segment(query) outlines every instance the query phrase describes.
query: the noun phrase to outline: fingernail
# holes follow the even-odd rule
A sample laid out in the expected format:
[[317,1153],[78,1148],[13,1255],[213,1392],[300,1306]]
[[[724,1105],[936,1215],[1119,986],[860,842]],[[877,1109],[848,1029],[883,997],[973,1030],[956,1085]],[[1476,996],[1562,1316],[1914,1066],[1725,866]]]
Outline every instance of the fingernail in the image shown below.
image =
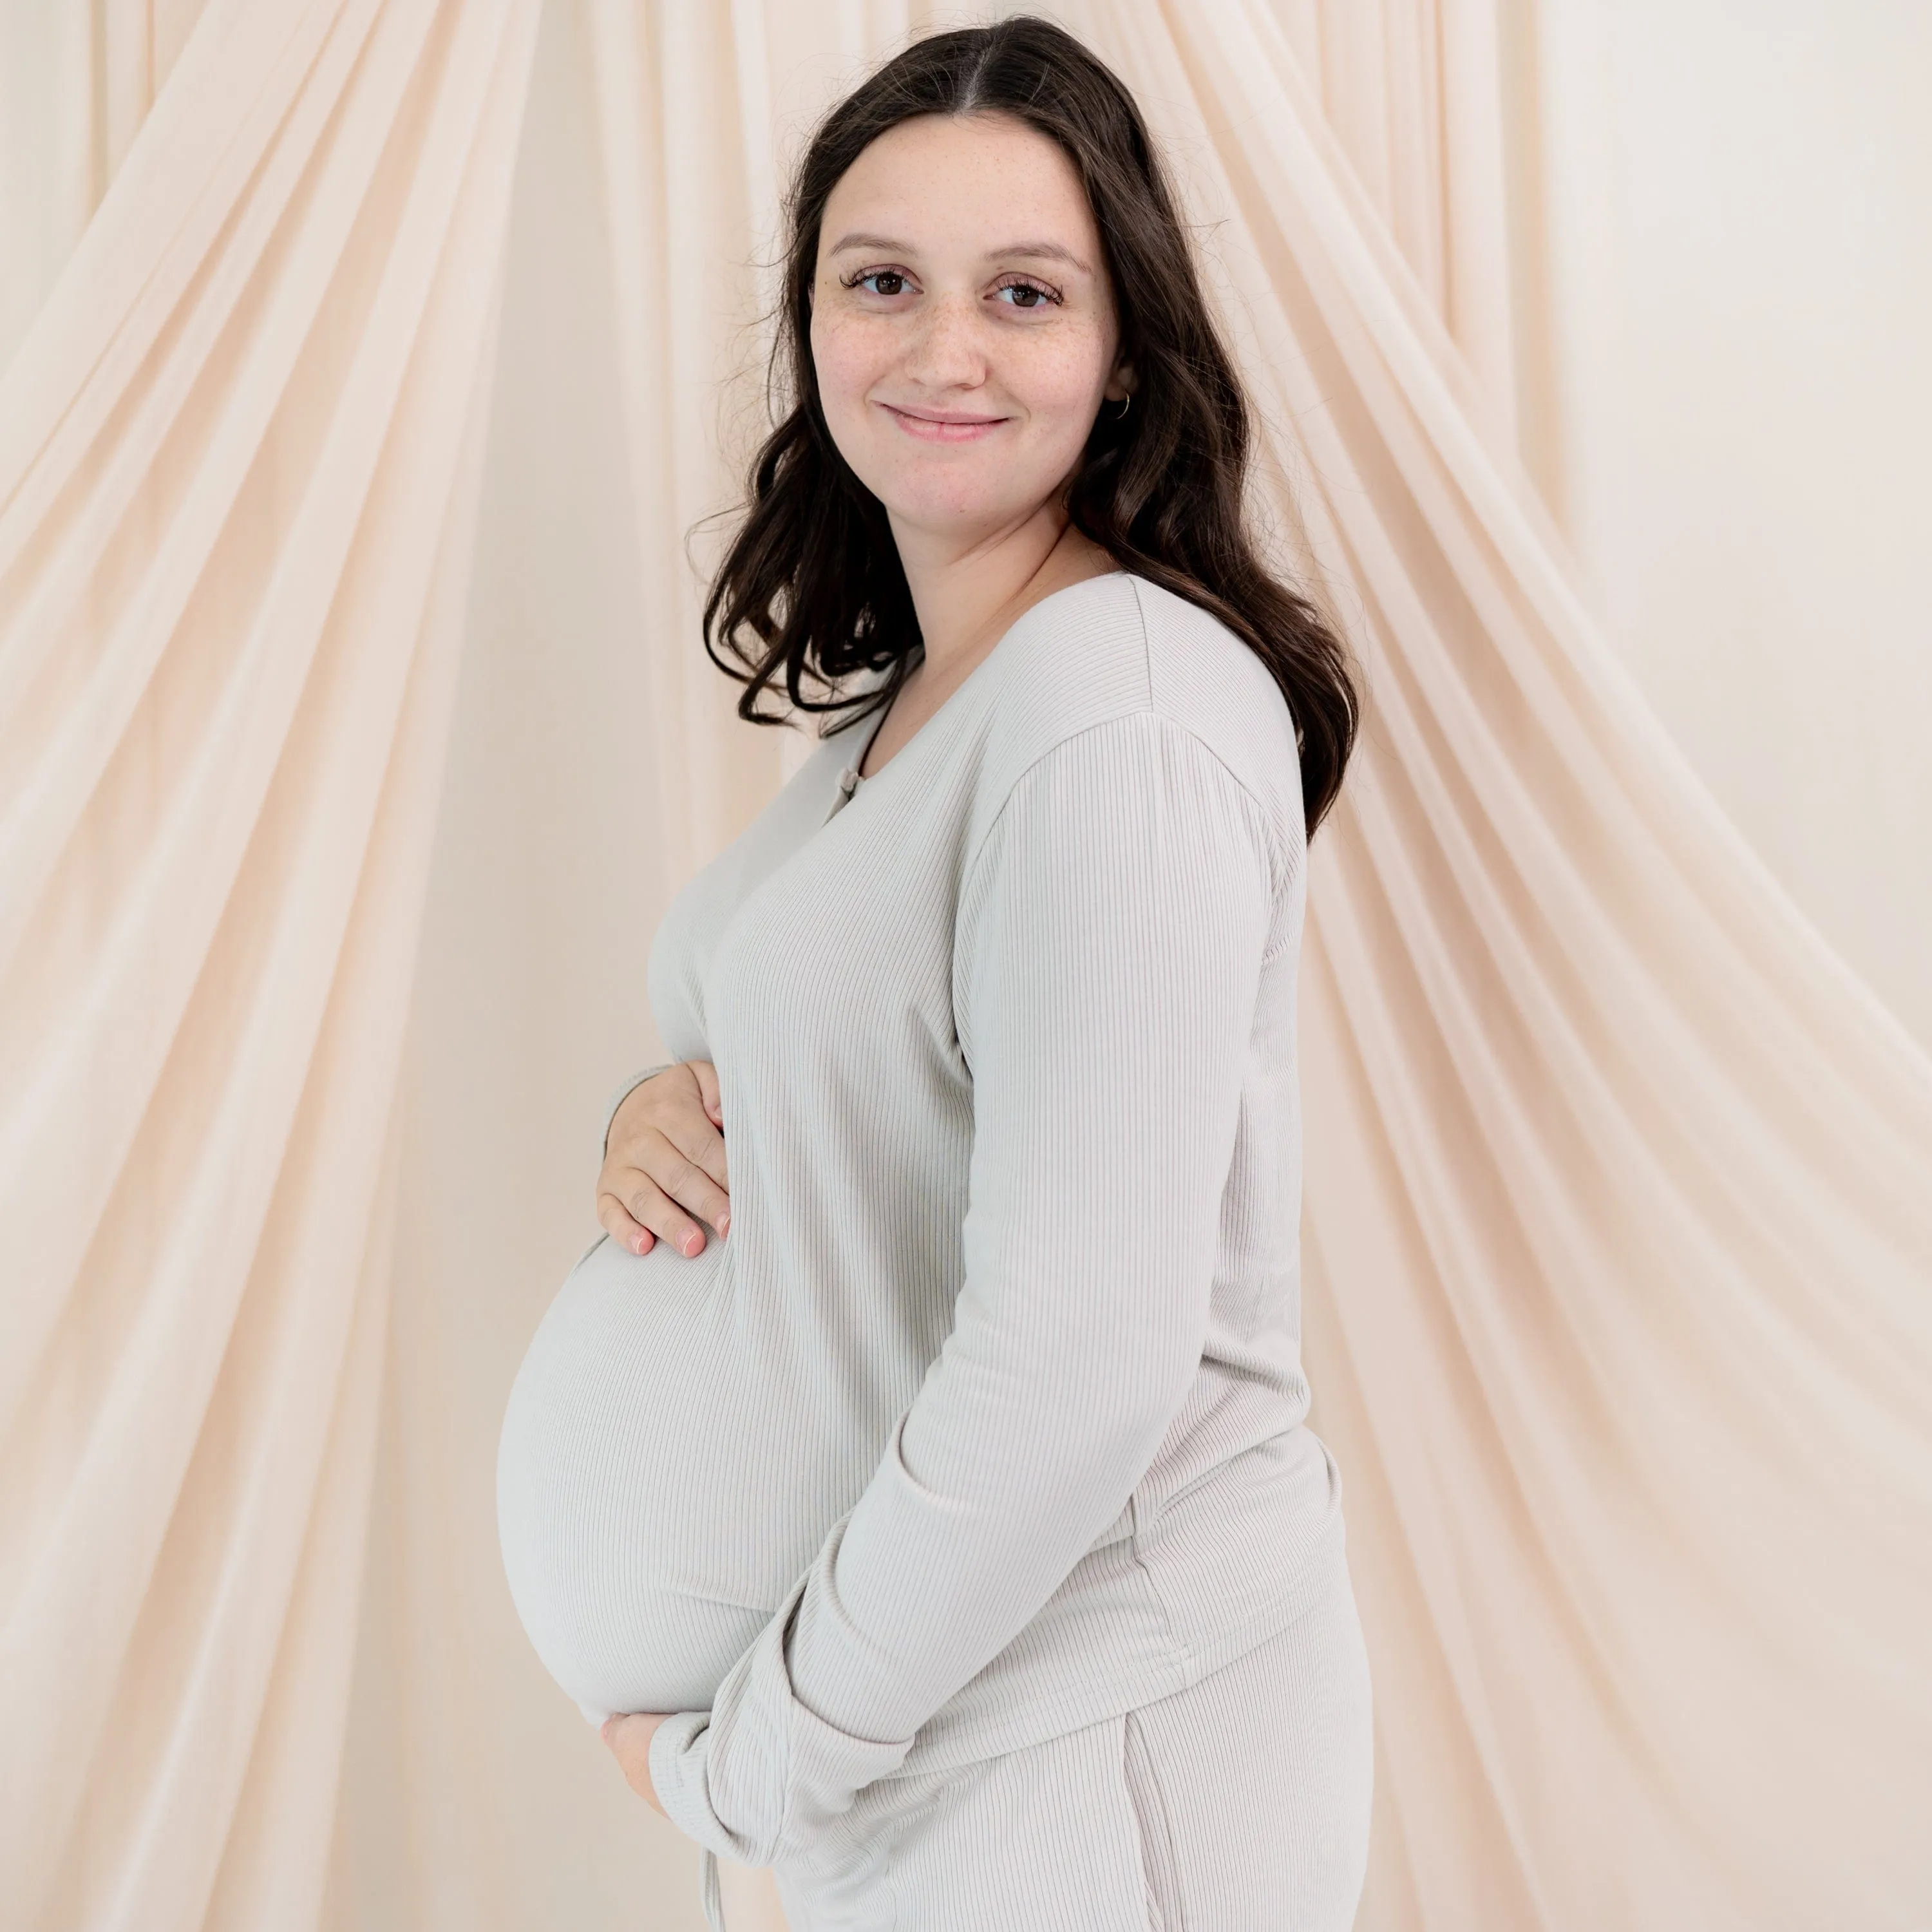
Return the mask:
[[693,1256],[701,1250],[702,1235],[694,1230],[682,1246],[682,1251],[688,1256]]
[[632,1242],[633,1251],[640,1256],[646,1252],[647,1235],[640,1233]]
[[727,1233],[730,1222],[730,1217],[728,1211],[720,1216],[716,1225],[718,1232],[721,1238]]

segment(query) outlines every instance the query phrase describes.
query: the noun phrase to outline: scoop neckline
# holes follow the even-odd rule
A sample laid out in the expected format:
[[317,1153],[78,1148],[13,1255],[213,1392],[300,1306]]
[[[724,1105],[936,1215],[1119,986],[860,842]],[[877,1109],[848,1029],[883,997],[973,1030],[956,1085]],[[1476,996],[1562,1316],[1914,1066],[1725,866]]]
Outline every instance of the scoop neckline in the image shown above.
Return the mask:
[[1024,610],[1010,623],[986,653],[934,712],[878,772],[866,776],[860,770],[890,711],[890,704],[879,714],[859,752],[842,770],[839,778],[853,780],[848,802],[861,789],[881,782],[886,771],[899,764],[980,680],[1017,630],[1029,619],[1058,599],[1091,585],[1133,574],[1124,568],[1118,568],[1076,580],[1050,593]]

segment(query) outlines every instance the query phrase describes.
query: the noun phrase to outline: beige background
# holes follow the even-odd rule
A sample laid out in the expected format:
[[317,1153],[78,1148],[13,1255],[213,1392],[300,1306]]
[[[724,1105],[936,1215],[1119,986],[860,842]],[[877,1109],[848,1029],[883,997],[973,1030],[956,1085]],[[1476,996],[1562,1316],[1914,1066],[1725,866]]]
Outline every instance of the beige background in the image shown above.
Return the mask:
[[1519,166],[1514,205],[1547,238],[1547,293],[1519,281],[1533,352],[1524,357],[1526,456],[1573,539],[1592,609],[1700,774],[1801,904],[1923,1041],[1932,1042],[1932,614],[1924,569],[1932,526],[1932,360],[1923,347],[1932,302],[1932,10],[1910,0],[1827,6],[1804,0],[1542,0],[1528,55],[1541,94],[1540,170]]

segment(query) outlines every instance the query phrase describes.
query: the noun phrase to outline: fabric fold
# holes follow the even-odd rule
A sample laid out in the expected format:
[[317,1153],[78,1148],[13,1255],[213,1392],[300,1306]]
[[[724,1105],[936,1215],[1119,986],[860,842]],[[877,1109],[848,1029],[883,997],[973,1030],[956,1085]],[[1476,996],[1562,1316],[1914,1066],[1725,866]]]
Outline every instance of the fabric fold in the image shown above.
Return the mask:
[[24,464],[0,483],[0,730],[30,752],[0,802],[8,945],[0,950],[0,1187],[10,1232],[0,1435],[33,1478],[0,1526],[5,1916],[22,1928],[260,1923],[316,1910],[332,1808],[390,1267],[380,1183],[468,590],[508,190],[536,19],[533,1],[379,10],[345,0],[332,8],[212,7],[182,54],[99,231],[134,242],[124,256],[84,246],[47,311],[88,316],[64,340],[44,325],[0,388],[0,445]]

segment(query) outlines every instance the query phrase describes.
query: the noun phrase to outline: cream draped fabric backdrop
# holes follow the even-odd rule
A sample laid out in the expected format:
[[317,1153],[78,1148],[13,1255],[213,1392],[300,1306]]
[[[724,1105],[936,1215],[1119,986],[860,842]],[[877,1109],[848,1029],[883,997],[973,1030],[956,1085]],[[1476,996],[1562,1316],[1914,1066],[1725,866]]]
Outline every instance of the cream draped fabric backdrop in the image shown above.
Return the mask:
[[7,1286],[0,1312],[0,1921],[12,1929],[266,1928],[312,1924],[327,1869],[351,1666],[389,1294],[396,1169],[391,1118],[466,602],[506,204],[538,14],[534,0],[384,6],[368,0],[210,1],[122,154],[134,101],[167,57],[147,8],[110,5],[78,78],[106,74],[106,125],[89,125],[80,93],[69,155],[120,165],[0,386],[0,1195]]
[[[633,1800],[516,1630],[494,1544],[494,1427],[522,1345],[586,1231],[594,1108],[614,1067],[652,1056],[640,962],[668,895],[761,806],[805,745],[742,726],[698,646],[686,530],[726,502],[751,434],[775,190],[809,116],[874,57],[943,16],[846,0],[644,5],[550,0],[520,159],[536,0],[236,0],[16,11],[0,102],[36,101],[47,187],[0,203],[10,266],[0,386],[0,1921],[13,1928],[694,1926],[695,1855]],[[1266,507],[1359,644],[1371,716],[1346,802],[1316,845],[1306,974],[1307,1346],[1318,1427],[1340,1458],[1378,1691],[1378,1800],[1364,1932],[1910,1931],[1932,1919],[1932,1066],[1798,916],[1665,740],[1581,610],[1516,464],[1493,0],[1096,0],[1052,10],[1119,68],[1171,146],[1266,424]],[[731,1923],[771,1922],[756,1882],[739,1882]]]

